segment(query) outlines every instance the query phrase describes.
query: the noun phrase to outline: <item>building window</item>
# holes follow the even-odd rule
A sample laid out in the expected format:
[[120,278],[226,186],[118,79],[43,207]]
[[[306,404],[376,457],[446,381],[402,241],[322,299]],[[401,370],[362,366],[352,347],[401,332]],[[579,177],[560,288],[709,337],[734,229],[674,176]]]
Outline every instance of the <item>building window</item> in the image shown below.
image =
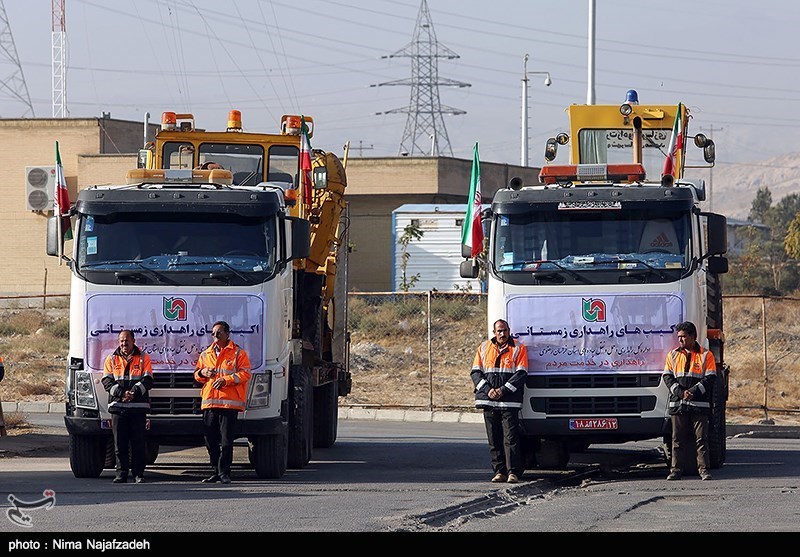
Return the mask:
[[462,227],[464,222],[464,221],[463,217],[462,219],[455,219],[455,226],[458,227]]

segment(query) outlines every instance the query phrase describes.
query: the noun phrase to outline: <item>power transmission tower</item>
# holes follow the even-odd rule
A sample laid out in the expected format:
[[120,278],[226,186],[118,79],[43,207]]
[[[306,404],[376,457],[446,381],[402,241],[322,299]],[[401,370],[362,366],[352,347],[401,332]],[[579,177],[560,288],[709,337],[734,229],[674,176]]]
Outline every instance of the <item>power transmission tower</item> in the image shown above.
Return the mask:
[[52,118],[63,118],[67,116],[66,101],[66,43],[65,20],[65,0],[51,0],[52,14]]
[[456,59],[460,56],[437,41],[426,0],[422,0],[416,23],[412,41],[407,45],[393,54],[382,58],[409,57],[412,63],[412,78],[379,83],[377,86],[406,85],[411,87],[410,105],[376,114],[408,113],[408,117],[399,150],[399,154],[437,156],[441,153],[453,154],[442,114],[460,115],[467,114],[462,110],[440,104],[439,86],[469,87],[471,84],[438,77],[438,58]]
[[14,98],[25,104],[27,108],[21,117],[35,116],[34,109],[31,101],[21,65],[18,56],[3,0],[0,0],[0,58],[6,59],[12,63],[15,68],[10,75],[4,78],[0,82],[0,91],[4,91],[8,93]]

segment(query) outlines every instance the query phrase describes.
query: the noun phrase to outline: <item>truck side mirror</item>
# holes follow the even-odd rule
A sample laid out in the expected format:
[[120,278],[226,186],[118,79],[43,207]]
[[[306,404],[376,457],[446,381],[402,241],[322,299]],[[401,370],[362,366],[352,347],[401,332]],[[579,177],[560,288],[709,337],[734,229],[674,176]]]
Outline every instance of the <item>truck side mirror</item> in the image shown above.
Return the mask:
[[291,244],[291,251],[287,256],[287,260],[300,259],[307,258],[310,254],[310,231],[311,223],[307,220],[297,217],[287,216],[286,219],[291,222],[292,237]]
[[50,256],[59,256],[60,252],[60,239],[58,236],[58,224],[57,217],[54,216],[47,219],[46,236],[46,253]]
[[474,279],[478,277],[478,265],[476,259],[468,259],[461,262],[460,265],[460,274],[461,278]]
[[727,258],[722,256],[718,256],[709,258],[707,264],[707,271],[712,274],[724,274],[728,272],[729,268],[729,263]]
[[707,218],[707,246],[706,255],[721,255],[727,252],[727,220],[725,216],[719,214],[709,213],[700,213]]

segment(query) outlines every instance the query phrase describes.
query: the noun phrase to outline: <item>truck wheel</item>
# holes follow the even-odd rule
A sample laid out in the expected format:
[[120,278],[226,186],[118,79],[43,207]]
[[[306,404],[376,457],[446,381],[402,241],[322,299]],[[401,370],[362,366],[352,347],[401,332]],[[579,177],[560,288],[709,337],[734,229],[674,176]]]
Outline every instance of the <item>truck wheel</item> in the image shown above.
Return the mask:
[[155,463],[159,453],[159,445],[157,441],[151,440],[147,440],[145,447],[145,461],[147,465],[151,465]]
[[75,478],[96,478],[100,476],[103,470],[106,459],[106,452],[107,438],[105,437],[78,435],[70,435],[69,442],[70,467]]
[[252,453],[252,458],[257,477],[264,479],[279,479],[285,472],[287,465],[286,438],[281,434],[275,435],[264,435],[256,437],[253,441],[250,449]]
[[711,396],[712,400],[712,414],[709,425],[709,439],[708,446],[710,466],[713,469],[720,469],[725,461],[726,453],[726,402],[727,396],[726,389],[727,369],[724,365],[722,372],[719,374],[713,387]]
[[338,386],[336,381],[334,381],[314,388],[314,420],[313,447],[328,448],[334,445],[337,437],[338,423]]
[[104,469],[113,469],[116,467],[116,463],[115,446],[113,436],[108,438],[104,446]]
[[561,470],[566,469],[569,459],[569,454],[566,443],[562,441],[550,440],[545,439],[540,442],[540,446],[536,454],[536,460],[539,468],[553,470]]
[[292,365],[290,372],[289,427],[288,454],[288,467],[294,469],[303,467],[310,461],[312,452],[314,427],[314,412],[313,389],[311,377],[311,371],[307,367],[299,365]]

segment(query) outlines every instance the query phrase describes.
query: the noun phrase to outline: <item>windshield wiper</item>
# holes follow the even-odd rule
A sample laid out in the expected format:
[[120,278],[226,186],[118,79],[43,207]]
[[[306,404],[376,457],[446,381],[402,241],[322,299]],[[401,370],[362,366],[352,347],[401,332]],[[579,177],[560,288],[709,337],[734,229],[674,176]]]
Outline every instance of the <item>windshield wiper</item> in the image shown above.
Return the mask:
[[200,265],[205,265],[216,264],[221,265],[231,271],[231,273],[238,277],[238,278],[244,282],[249,282],[248,278],[235,268],[225,261],[217,260],[213,260],[211,261],[200,261],[170,262],[168,266],[177,266]]
[[83,269],[89,269],[107,265],[130,264],[136,265],[140,269],[136,270],[118,270],[114,273],[116,278],[121,279],[137,277],[141,278],[148,275],[155,283],[177,284],[173,281],[168,279],[162,274],[152,269],[147,267],[138,259],[121,259],[119,260],[110,260],[85,264],[80,267]]
[[[565,267],[553,260],[529,260],[521,262],[514,262],[514,264],[521,263],[522,266],[531,265],[536,263],[541,264],[551,264],[572,277],[583,282],[591,284],[591,282],[583,275]],[[538,269],[532,272],[533,275],[537,280],[548,279],[558,275],[558,271],[547,271]]]

